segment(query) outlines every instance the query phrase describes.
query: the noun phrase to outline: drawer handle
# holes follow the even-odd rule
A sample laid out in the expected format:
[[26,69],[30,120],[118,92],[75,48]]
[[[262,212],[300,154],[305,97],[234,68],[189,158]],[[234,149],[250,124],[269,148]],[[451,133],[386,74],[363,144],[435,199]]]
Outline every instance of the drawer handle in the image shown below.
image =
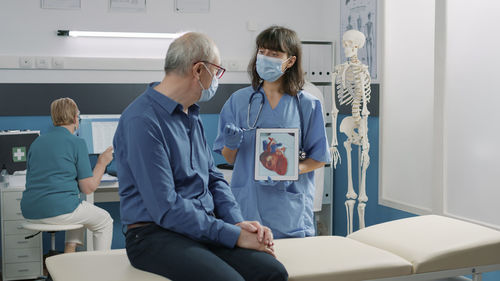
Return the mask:
[[18,212],[15,214],[19,215],[22,215],[22,212]]
[[24,228],[22,226],[18,226],[17,229],[20,230]]
[[28,243],[28,241],[17,241],[18,244],[24,244]]
[[26,258],[30,256],[27,255],[20,255],[16,257],[20,258]]
[[16,198],[17,201],[21,201],[21,198]]
[[29,269],[19,269],[18,272],[29,272]]

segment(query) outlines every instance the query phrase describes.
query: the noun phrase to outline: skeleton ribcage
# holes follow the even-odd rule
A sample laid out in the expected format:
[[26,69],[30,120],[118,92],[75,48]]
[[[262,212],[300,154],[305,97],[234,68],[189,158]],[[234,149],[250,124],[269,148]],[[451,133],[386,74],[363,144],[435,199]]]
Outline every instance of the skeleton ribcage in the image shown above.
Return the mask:
[[362,65],[345,63],[346,64],[339,65],[337,69],[338,73],[336,81],[337,95],[340,105],[347,105],[352,104],[352,114],[355,119],[359,121],[363,104],[369,103],[371,97],[370,76],[366,67]]

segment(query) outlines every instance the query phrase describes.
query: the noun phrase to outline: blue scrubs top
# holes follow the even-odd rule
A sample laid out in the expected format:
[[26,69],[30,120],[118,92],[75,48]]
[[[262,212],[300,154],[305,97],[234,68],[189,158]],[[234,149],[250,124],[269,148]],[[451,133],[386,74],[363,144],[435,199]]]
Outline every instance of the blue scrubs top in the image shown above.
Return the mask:
[[182,105],[153,89],[159,83],[152,83],[143,94],[125,109],[121,116],[114,138],[115,156],[119,181],[120,211],[122,224],[131,224],[139,222],[152,222],[164,228],[187,236],[197,241],[214,243],[234,248],[241,230],[235,223],[243,221],[239,207],[232,194],[229,186],[215,166],[210,149],[207,144],[199,114],[199,106],[195,104],[189,107],[187,114],[183,112]]
[[[281,181],[272,186],[264,185],[254,180],[255,142],[255,130],[244,131],[244,137],[236,156],[231,183],[233,193],[240,206],[245,220],[256,220],[272,229],[275,238],[299,237],[314,236],[313,214],[314,182],[314,171],[299,175],[299,179],[290,183]],[[330,162],[330,156],[322,110],[320,101],[308,92],[300,91],[299,96],[303,119],[304,139],[303,147],[308,157],[321,162]],[[232,123],[241,128],[248,128],[247,119],[249,99],[254,91],[253,87],[247,87],[234,92],[226,102],[220,114],[218,135],[214,143],[214,151],[220,153],[224,147],[223,130],[226,124]],[[256,126],[260,128],[300,128],[300,117],[296,98],[286,93],[280,100],[277,106],[273,110],[264,94],[264,104]],[[262,95],[256,94],[251,102],[250,123],[252,127],[258,113]]]
[[80,192],[78,185],[78,180],[93,176],[86,144],[84,140],[70,133],[70,131],[64,127],[56,127],[47,133],[38,137],[31,145],[28,153],[27,164],[26,189],[23,193],[21,204],[21,208],[23,216],[28,219],[39,219],[52,217],[73,212],[77,207],[81,201],[79,196]]

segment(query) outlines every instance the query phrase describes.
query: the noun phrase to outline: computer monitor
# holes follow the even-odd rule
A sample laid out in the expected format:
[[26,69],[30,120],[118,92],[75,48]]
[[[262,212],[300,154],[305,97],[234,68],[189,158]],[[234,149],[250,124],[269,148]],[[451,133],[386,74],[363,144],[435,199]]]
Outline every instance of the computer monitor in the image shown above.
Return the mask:
[[79,129],[77,135],[83,138],[86,142],[89,154],[101,154],[107,147],[112,146],[113,140],[114,135],[119,121],[120,115],[80,115],[81,120]]
[[6,169],[9,174],[12,174],[16,171],[21,171],[26,170],[27,156],[30,146],[36,138],[40,135],[40,131],[0,131],[0,170]]

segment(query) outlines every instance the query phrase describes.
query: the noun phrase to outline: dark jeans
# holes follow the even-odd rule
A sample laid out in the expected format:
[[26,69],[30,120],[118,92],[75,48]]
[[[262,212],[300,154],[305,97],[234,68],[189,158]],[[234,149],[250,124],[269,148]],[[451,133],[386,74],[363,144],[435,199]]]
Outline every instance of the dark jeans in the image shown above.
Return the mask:
[[272,256],[262,252],[236,247],[232,249],[220,246],[198,242],[180,234],[162,228],[154,224],[135,228],[126,232],[126,247],[127,255],[132,265],[139,269],[161,275],[175,281],[198,281],[205,280],[214,281],[261,280],[288,280],[288,273],[282,264]]

